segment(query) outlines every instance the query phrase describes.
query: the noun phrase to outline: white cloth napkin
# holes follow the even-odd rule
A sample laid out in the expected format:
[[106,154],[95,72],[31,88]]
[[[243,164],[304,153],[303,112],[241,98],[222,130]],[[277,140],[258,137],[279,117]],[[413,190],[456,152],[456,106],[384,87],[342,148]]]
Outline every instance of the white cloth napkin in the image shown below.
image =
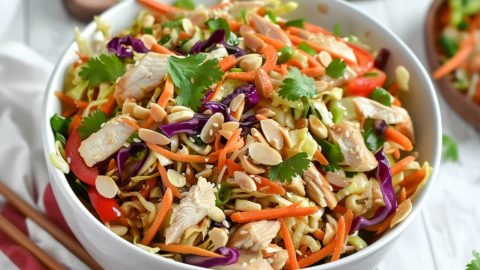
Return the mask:
[[[47,81],[52,70],[52,64],[21,43],[7,43],[0,46],[0,179],[32,205],[44,212],[54,221],[68,230],[55,202],[49,182],[41,141],[41,132],[42,98]],[[4,199],[0,197],[1,214],[5,216],[26,233],[39,246],[53,256],[61,263],[70,269],[87,269],[82,263],[59,243],[30,220],[21,216],[4,203]],[[0,269],[44,269],[41,265],[27,252],[0,233]]]

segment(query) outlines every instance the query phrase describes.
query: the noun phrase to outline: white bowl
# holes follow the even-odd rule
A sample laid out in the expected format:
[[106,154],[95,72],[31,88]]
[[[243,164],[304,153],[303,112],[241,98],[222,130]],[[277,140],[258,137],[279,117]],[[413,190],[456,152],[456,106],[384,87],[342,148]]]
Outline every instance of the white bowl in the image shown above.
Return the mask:
[[[404,65],[411,73],[410,81],[411,89],[409,93],[404,95],[403,102],[413,118],[417,139],[416,145],[419,155],[418,161],[428,161],[434,167],[434,171],[425,187],[414,203],[413,211],[405,220],[374,243],[361,251],[335,262],[309,268],[318,270],[335,269],[373,269],[385,256],[399,235],[408,227],[419,212],[438,172],[441,146],[441,125],[438,101],[432,84],[428,75],[419,61],[406,45],[394,34],[352,6],[342,1],[320,0],[300,1],[300,8],[291,17],[303,18],[332,30],[334,23],[341,23],[344,31],[358,36],[375,49],[387,48],[392,52],[387,69],[390,75],[396,65]],[[69,226],[77,238],[97,262],[107,269],[204,269],[197,267],[172,261],[147,252],[129,243],[113,233],[94,217],[82,204],[69,186],[63,173],[48,163],[50,179],[56,199]],[[60,112],[60,105],[53,92],[62,89],[67,68],[76,60],[76,45],[72,43],[58,62],[45,94],[44,107],[43,139],[46,161],[50,152],[54,152],[54,138],[49,125],[49,118],[56,112]],[[103,14],[102,18],[112,26],[112,33],[117,33],[130,25],[142,7],[132,0],[122,2]],[[90,23],[82,33],[86,37],[91,37],[96,25]],[[211,5],[214,1],[195,1]],[[413,257],[419,254],[412,254]]]

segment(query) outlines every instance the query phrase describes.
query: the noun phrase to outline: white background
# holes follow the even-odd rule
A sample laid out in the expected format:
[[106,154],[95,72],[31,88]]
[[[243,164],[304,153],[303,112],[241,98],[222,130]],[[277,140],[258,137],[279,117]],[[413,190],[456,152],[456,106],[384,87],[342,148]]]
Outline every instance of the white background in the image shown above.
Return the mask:
[[[471,250],[480,250],[480,205],[478,197],[480,196],[480,133],[467,125],[451,111],[444,101],[440,99],[444,132],[457,140],[460,150],[460,164],[444,163],[440,169],[439,177],[423,211],[399,240],[387,258],[379,265],[378,270],[440,269],[444,270],[464,269],[466,264],[471,258]],[[19,41],[29,46],[52,63],[56,61],[73,37],[74,25],[83,28],[83,24],[70,18],[65,11],[61,0],[0,0],[0,43],[11,41]],[[431,0],[357,0],[351,2],[368,14],[394,31],[410,46],[421,60],[425,63],[424,40],[423,32],[425,16]]]

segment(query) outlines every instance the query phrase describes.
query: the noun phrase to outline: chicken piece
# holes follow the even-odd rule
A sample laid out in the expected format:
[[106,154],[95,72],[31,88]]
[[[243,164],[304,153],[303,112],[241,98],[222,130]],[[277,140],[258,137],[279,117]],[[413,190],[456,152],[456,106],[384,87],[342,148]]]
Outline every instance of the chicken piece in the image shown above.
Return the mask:
[[364,172],[372,170],[377,167],[378,163],[373,153],[368,150],[358,127],[350,122],[344,121],[330,126],[330,133],[334,141],[337,142],[344,157],[343,163],[348,166],[350,170],[358,172]]
[[290,46],[292,45],[290,40],[283,30],[277,25],[264,18],[263,18],[256,14],[253,14],[252,18],[253,20],[254,26],[257,32],[264,35],[276,40],[280,41],[286,45]]
[[245,249],[251,251],[256,252],[260,251],[264,249],[270,244],[272,240],[277,234],[280,229],[280,222],[276,220],[272,221],[263,220],[263,221],[250,222],[242,226],[236,231],[232,235],[229,239],[228,246],[234,247],[240,249]]
[[303,181],[300,177],[297,176],[292,178],[292,182],[289,184],[284,183],[284,185],[283,185],[285,189],[296,194],[300,196],[305,196],[305,189]]
[[367,98],[361,97],[353,97],[353,103],[357,112],[363,116],[363,118],[370,118],[374,119],[383,120],[388,124],[395,124],[404,123],[410,121],[411,123],[410,117],[407,111],[400,107],[396,106],[388,107],[376,101]]
[[216,266],[212,269],[221,270],[274,270],[268,261],[262,257],[261,253],[251,252],[243,250],[239,250],[240,254],[237,262],[233,264],[229,265],[221,266]]
[[[134,132],[137,129],[128,123],[131,121],[136,121],[126,115],[121,115],[110,120],[99,130],[91,135],[82,142],[78,150],[84,161],[87,166],[91,167],[100,162],[103,161],[109,157],[122,147],[125,142]],[[126,121],[121,121],[125,119],[129,119]]]
[[184,232],[190,227],[195,225],[208,215],[208,209],[215,207],[215,193],[214,185],[207,182],[205,178],[200,177],[196,185],[192,187],[184,198],[180,202],[180,204],[173,209],[170,225],[166,230],[166,244],[175,243],[179,243]]
[[281,270],[285,265],[289,257],[288,256],[288,251],[284,249],[282,249],[279,251],[274,253],[272,257],[272,260],[271,265],[274,270]]
[[128,98],[132,98],[136,100],[140,100],[144,98],[146,94],[147,94],[153,90],[160,84],[161,84],[167,74],[167,64],[169,56],[152,52],[149,52],[137,63],[130,69],[118,80],[114,94],[115,99],[120,106]]
[[333,189],[331,186],[323,176],[316,168],[311,162],[309,168],[304,172],[303,177],[306,183],[306,192],[309,198],[314,201],[322,207],[328,206],[330,209],[334,209],[336,207],[337,203],[336,197],[332,191]]

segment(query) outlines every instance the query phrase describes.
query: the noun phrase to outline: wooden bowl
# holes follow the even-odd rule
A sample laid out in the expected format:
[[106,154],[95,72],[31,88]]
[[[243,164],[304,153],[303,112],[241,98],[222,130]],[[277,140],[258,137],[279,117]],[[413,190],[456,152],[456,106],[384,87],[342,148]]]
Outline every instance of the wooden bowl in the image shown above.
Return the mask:
[[[473,126],[480,129],[480,104],[476,103],[454,87],[450,76],[446,76],[439,80],[436,80],[437,89],[439,89],[447,103],[467,122]],[[435,0],[430,6],[425,26],[426,41],[425,45],[429,65],[432,72],[440,66],[440,48],[438,44],[438,37],[442,27],[437,19],[441,11],[447,8],[447,0]]]

